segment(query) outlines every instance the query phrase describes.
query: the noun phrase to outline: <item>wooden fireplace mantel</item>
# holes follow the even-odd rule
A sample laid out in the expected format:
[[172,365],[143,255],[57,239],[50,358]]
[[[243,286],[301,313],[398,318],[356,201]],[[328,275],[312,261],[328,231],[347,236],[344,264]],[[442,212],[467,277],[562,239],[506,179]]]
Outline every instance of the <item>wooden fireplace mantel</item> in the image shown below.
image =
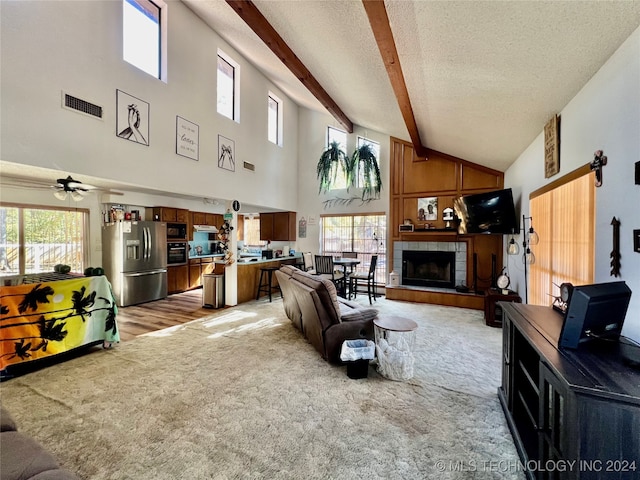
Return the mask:
[[464,293],[435,290],[411,286],[393,286],[387,285],[385,295],[387,299],[413,302],[418,303],[427,303],[439,305],[450,306],[480,310],[484,310],[484,295],[472,293]]

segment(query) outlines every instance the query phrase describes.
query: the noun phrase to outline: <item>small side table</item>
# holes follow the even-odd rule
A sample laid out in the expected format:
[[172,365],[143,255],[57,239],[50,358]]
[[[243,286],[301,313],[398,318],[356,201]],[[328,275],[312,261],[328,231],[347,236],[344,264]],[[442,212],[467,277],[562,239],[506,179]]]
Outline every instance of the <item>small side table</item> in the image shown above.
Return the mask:
[[413,352],[418,324],[414,321],[406,318],[394,316],[384,316],[373,319],[378,365],[378,372],[383,376],[391,380],[404,381],[413,377],[414,356]]
[[505,293],[502,293],[505,291],[498,289],[491,288],[485,291],[484,308],[484,314],[486,325],[488,326],[500,328],[502,327],[502,309],[496,302],[510,302],[521,303],[521,299],[516,292],[509,290]]

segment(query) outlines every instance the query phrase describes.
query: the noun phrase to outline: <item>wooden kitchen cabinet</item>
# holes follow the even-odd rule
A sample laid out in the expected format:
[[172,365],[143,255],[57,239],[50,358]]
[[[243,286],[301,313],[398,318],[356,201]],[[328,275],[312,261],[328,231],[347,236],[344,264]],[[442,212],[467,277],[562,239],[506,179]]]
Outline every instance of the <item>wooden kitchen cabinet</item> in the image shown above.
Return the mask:
[[271,212],[269,213],[260,213],[260,240],[283,241],[296,241],[296,212]]
[[189,265],[181,265],[177,266],[167,266],[167,274],[168,294],[183,292],[187,290],[189,285]]
[[190,212],[192,220],[192,225],[207,225],[207,214],[203,212],[192,212],[194,211]]
[[191,258],[189,261],[189,289],[194,289],[202,286],[202,275],[214,273],[215,265],[213,258],[209,257],[203,258]]
[[148,221],[156,221],[180,223],[189,223],[189,211],[185,209],[181,209],[170,207],[154,207],[146,210],[148,211],[147,218]]
[[201,268],[200,259],[190,259],[189,264],[189,289],[193,289],[198,288],[201,284]]
[[192,225],[202,225],[215,226],[219,228],[223,222],[223,215],[219,214],[210,213],[202,212],[194,212],[190,212]]
[[222,214],[215,214],[207,213],[206,216],[207,225],[211,225],[220,228],[224,222]]

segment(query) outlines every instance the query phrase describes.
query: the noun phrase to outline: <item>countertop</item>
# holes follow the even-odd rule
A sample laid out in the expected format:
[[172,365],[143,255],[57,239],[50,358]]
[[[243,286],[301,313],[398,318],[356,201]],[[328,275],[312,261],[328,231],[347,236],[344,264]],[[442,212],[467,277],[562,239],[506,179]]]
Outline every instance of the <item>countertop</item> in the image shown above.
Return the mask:
[[253,265],[280,261],[301,259],[302,258],[301,254],[290,255],[290,256],[274,258],[269,259],[258,257],[246,257],[243,259],[236,259],[237,265]]
[[[237,265],[253,265],[260,264],[277,261],[291,260],[302,259],[302,254],[296,254],[285,257],[281,257],[269,259],[264,258],[257,256],[253,257],[235,258]],[[202,255],[193,255],[189,256],[189,260],[196,259],[209,258],[213,258],[216,263],[218,259],[223,259],[224,254],[204,254]]]
[[224,257],[224,254],[204,254],[202,255],[191,255],[189,256],[189,260],[193,259],[204,258],[220,258]]

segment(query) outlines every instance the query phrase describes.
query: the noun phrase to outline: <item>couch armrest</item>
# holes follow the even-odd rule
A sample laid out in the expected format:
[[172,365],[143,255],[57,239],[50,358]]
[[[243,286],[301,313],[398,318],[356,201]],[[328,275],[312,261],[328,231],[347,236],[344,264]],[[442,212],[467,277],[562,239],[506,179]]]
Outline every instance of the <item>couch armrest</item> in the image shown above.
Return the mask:
[[340,352],[342,344],[345,340],[363,339],[374,340],[373,320],[354,320],[333,325],[325,330],[324,335],[324,340],[326,357],[329,362],[336,363],[341,363],[340,358]]
[[16,431],[17,427],[16,423],[9,413],[4,407],[0,406],[0,432],[9,431]]
[[372,320],[378,316],[378,310],[371,308],[361,308],[346,312],[341,315],[341,322],[363,321]]

